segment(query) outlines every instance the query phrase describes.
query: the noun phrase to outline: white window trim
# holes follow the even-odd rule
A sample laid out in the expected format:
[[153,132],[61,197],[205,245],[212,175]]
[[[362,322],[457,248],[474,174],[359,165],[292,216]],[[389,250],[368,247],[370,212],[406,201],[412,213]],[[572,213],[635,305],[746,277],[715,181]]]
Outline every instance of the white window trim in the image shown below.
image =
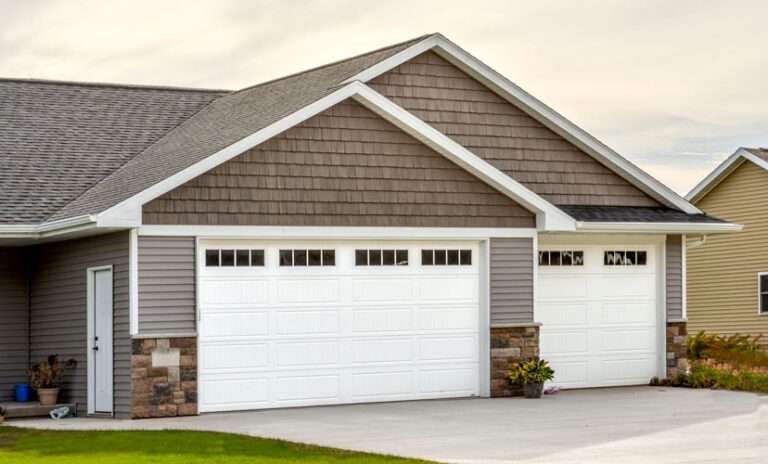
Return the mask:
[[768,272],[758,272],[758,286],[757,284],[758,290],[757,289],[758,295],[758,315],[760,316],[764,316],[768,315],[768,309],[767,307],[764,311],[761,307],[762,298],[760,285],[760,281],[762,276],[768,275]]

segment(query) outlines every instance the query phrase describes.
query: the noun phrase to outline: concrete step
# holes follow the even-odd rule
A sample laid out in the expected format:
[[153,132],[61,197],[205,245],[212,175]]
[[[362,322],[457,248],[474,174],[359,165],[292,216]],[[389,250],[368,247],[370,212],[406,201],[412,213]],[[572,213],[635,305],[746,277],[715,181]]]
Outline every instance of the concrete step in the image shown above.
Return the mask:
[[53,405],[43,406],[37,401],[31,401],[29,402],[5,402],[0,404],[6,411],[6,418],[9,419],[16,418],[49,416],[49,412],[60,407],[68,407],[73,416],[76,412],[76,403],[62,403]]

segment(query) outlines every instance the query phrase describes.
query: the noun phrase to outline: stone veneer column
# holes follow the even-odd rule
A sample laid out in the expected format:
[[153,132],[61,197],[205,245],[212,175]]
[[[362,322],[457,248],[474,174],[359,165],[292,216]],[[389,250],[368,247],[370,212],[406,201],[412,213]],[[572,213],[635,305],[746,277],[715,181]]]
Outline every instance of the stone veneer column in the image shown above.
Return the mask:
[[687,372],[689,365],[688,365],[686,348],[687,332],[687,324],[686,320],[680,319],[669,319],[666,324],[666,375],[668,379],[678,373]]
[[539,359],[539,323],[525,323],[523,324],[515,324],[492,326],[490,330],[490,370],[491,378],[490,393],[491,397],[519,396],[523,394],[522,386],[510,384],[507,375],[509,368],[516,362]]
[[141,418],[197,415],[197,370],[196,337],[186,337],[184,338],[155,338],[133,339],[132,346],[132,418]]

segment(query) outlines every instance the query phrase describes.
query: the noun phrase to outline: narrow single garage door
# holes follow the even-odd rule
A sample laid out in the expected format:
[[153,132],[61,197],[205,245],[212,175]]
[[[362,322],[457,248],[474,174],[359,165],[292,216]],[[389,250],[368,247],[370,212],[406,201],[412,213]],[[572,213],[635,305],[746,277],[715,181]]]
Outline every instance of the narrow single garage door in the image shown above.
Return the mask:
[[242,242],[201,242],[199,249],[200,300],[199,383],[201,412],[311,405],[470,396],[479,394],[479,270],[477,243],[260,243]]
[[577,388],[644,384],[657,374],[659,364],[658,351],[658,331],[657,264],[655,247],[651,245],[623,246],[563,246],[539,246],[537,302],[537,318],[541,323],[540,353],[542,358],[549,360],[556,371],[554,385],[564,385]]

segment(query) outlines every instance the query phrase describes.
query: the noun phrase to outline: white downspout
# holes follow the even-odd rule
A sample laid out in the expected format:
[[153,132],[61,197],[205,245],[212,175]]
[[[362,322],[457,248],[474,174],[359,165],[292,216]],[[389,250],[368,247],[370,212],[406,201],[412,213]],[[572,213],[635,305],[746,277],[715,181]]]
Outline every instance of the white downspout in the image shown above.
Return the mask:
[[701,236],[701,239],[686,246],[686,250],[698,247],[706,243],[707,237],[706,233]]

